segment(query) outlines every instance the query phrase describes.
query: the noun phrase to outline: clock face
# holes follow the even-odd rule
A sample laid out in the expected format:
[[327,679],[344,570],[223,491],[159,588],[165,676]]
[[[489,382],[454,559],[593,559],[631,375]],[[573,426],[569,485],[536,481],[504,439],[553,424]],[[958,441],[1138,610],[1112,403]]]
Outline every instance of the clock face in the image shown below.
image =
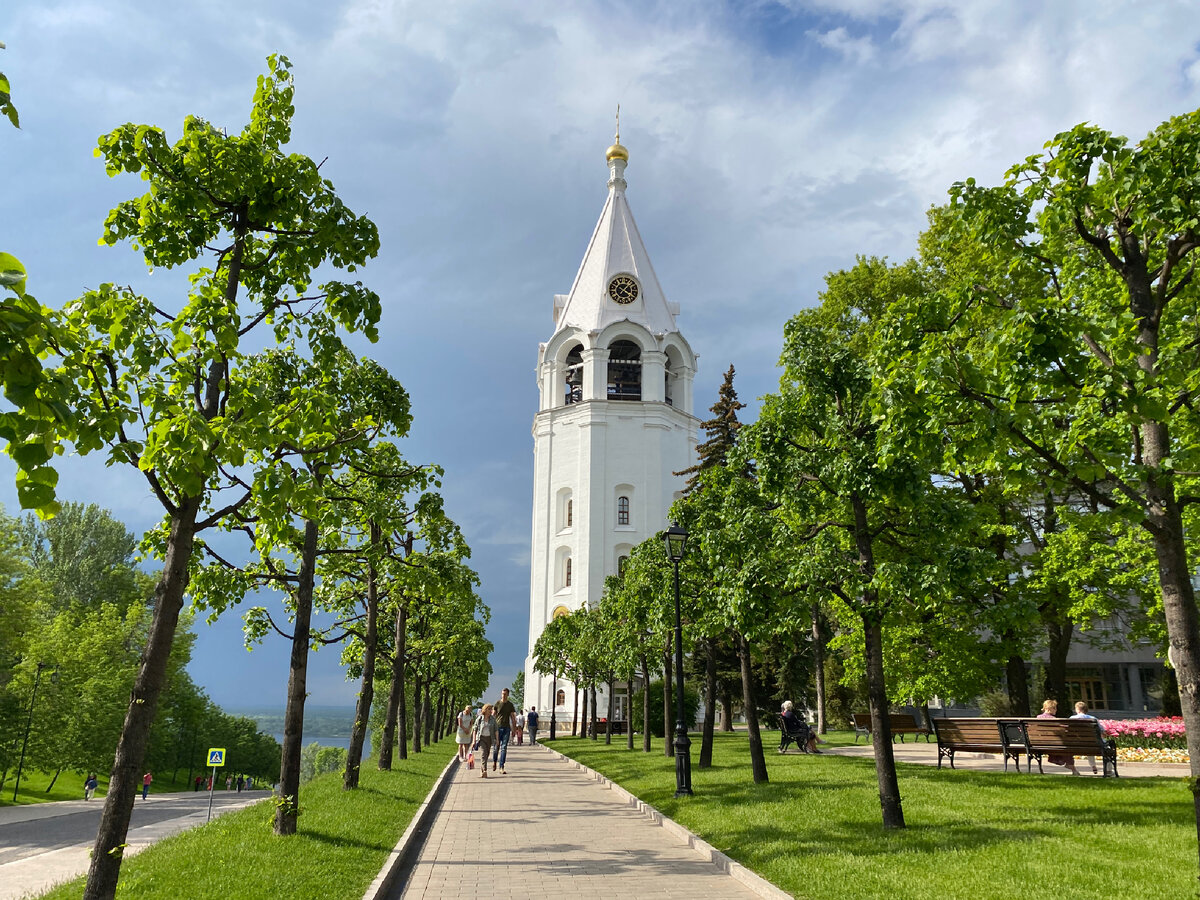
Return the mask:
[[614,277],[610,282],[608,288],[609,296],[618,304],[627,305],[637,299],[639,292],[638,284],[631,276],[622,274]]

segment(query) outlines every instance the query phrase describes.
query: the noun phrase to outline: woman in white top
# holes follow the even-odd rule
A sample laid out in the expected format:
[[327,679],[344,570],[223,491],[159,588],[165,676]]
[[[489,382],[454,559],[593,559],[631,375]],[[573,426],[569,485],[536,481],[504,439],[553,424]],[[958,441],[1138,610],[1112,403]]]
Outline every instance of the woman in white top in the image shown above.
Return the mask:
[[465,760],[471,743],[473,739],[474,715],[472,707],[468,705],[457,715],[457,726],[456,739],[458,754],[461,759]]

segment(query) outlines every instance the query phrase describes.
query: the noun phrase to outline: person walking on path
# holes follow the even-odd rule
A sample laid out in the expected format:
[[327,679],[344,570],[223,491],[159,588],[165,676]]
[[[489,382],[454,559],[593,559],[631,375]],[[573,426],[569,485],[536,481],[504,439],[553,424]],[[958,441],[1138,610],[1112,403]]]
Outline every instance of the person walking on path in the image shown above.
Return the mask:
[[531,745],[536,743],[536,738],[538,727],[538,715],[535,707],[531,707],[529,712],[526,716],[526,724],[531,740]]
[[151,784],[153,780],[152,773],[148,771],[144,774],[142,782],[143,782],[142,791],[142,799],[146,801]]
[[457,726],[456,739],[458,755],[461,760],[466,760],[472,740],[475,719],[471,705],[469,703],[458,715],[456,721]]
[[523,708],[517,712],[515,719],[515,729],[516,742],[519,746],[523,744],[523,737],[525,722],[525,716]]
[[475,748],[481,750],[482,767],[481,777],[487,778],[487,760],[492,743],[495,738],[497,730],[496,720],[493,714],[494,708],[492,704],[487,704],[483,708],[474,726],[475,736]]
[[98,783],[97,776],[93,773],[89,773],[85,781],[84,787],[85,789],[85,800],[90,801],[94,796]]
[[497,734],[493,752],[493,771],[495,771],[498,763],[500,772],[505,775],[505,764],[509,738],[515,726],[516,720],[516,711],[514,705],[509,698],[510,691],[507,687],[502,689],[500,701],[495,705],[495,716],[497,727]]
[[238,793],[241,793],[245,785],[245,779],[243,775],[239,774],[236,781],[237,789]]

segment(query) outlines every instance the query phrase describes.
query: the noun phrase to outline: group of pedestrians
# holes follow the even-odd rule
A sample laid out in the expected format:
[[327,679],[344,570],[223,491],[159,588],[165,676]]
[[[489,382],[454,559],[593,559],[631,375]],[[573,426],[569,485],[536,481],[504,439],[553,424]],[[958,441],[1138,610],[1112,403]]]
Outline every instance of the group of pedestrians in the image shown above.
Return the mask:
[[[1080,775],[1073,755],[1065,754],[1048,754],[1047,758],[1050,763],[1065,767],[1074,775]],[[1097,722],[1102,735],[1105,731],[1103,723],[1096,717],[1090,714],[1089,705],[1082,700],[1075,703],[1075,713],[1068,718],[1075,719],[1083,719]],[[1057,718],[1057,701],[1053,699],[1048,699],[1043,702],[1043,710],[1036,718]],[[1091,767],[1092,774],[1099,774],[1094,755],[1087,758]]]
[[526,713],[523,709],[518,711],[510,699],[510,690],[504,687],[496,704],[485,704],[477,715],[472,706],[468,705],[457,715],[456,741],[460,760],[474,760],[473,754],[478,752],[481,763],[481,777],[486,778],[488,773],[488,759],[490,754],[492,771],[506,774],[507,751],[511,739],[515,737],[518,744],[523,743],[524,732],[528,728],[531,743],[536,743],[538,715],[534,706]]

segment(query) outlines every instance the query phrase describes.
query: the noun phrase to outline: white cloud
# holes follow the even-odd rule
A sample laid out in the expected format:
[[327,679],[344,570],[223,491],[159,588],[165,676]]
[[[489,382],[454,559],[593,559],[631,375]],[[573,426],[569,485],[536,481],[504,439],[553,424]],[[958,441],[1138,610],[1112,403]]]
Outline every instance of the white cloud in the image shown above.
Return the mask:
[[875,57],[875,48],[869,36],[852,37],[845,27],[840,26],[827,32],[813,31],[808,32],[820,45],[838,52],[847,60],[861,65],[869,62]]

